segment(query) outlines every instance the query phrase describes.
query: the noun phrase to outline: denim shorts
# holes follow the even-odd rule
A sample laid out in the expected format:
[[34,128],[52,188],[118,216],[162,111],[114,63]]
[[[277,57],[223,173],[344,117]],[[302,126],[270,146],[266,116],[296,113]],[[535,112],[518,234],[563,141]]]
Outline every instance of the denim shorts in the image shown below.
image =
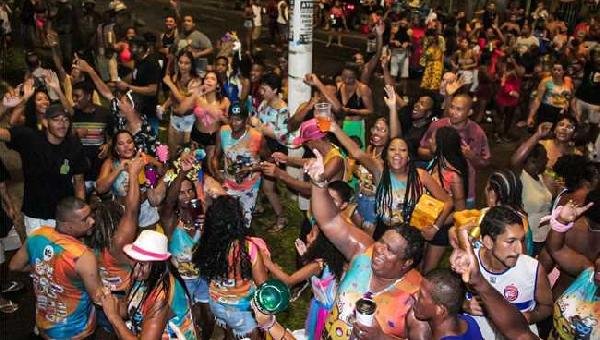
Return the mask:
[[209,295],[209,288],[207,283],[204,279],[200,278],[194,279],[184,279],[185,285],[188,292],[193,303],[208,303],[210,298]]
[[216,302],[211,299],[210,302],[210,307],[212,312],[215,317],[217,325],[221,327],[226,327],[232,330],[235,337],[239,339],[244,337],[248,337],[257,326],[258,326],[251,311],[249,310],[243,310],[236,306]]
[[179,116],[172,114],[170,117],[170,124],[175,130],[179,132],[183,132],[187,133],[191,132],[195,121],[195,116],[192,114],[183,116]]
[[359,213],[365,222],[375,224],[377,218],[375,209],[376,207],[376,203],[375,196],[370,196],[362,194],[359,194],[357,198],[357,208]]

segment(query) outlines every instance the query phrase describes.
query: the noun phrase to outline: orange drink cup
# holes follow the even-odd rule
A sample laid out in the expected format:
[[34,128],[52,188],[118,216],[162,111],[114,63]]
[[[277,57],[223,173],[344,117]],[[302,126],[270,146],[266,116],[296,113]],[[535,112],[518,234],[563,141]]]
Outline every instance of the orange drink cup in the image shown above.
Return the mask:
[[318,128],[322,132],[328,132],[330,128],[333,117],[331,111],[331,103],[317,103],[314,107],[314,116],[316,119]]

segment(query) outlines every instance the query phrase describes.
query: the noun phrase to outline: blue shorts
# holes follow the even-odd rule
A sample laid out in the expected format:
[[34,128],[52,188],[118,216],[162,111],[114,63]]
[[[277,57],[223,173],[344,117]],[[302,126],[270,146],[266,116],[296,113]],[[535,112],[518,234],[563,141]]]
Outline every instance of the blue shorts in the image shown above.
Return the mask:
[[204,279],[200,278],[194,279],[183,279],[185,283],[186,288],[190,296],[191,300],[193,304],[198,303],[208,303],[210,298],[209,295],[209,288],[207,283]]
[[193,126],[195,122],[195,116],[192,114],[183,116],[179,116],[172,114],[170,117],[170,124],[176,131],[181,132],[188,133],[192,131]]
[[377,218],[375,208],[376,210],[376,203],[375,196],[368,196],[363,194],[359,194],[357,198],[357,208],[359,213],[365,222],[372,223],[370,224],[375,224]]
[[216,302],[211,299],[210,302],[210,307],[212,312],[215,317],[217,325],[221,327],[226,327],[232,330],[233,333],[236,338],[248,337],[257,326],[258,326],[251,311],[249,310],[243,310],[236,306]]

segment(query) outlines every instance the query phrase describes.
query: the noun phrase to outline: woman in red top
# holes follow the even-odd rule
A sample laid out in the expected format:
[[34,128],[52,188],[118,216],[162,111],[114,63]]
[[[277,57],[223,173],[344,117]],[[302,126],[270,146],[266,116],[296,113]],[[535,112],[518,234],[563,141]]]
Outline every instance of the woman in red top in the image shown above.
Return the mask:
[[334,5],[331,9],[329,14],[329,18],[330,22],[331,32],[328,36],[328,42],[325,47],[330,47],[334,34],[337,38],[337,45],[341,47],[343,46],[341,42],[341,33],[343,29],[349,30],[348,29],[346,21],[346,17],[342,3],[338,0],[336,0]]
[[510,142],[509,131],[513,123],[514,112],[519,102],[519,95],[521,87],[521,77],[524,72],[523,68],[517,64],[514,58],[507,56],[500,64],[498,69],[499,85],[496,95],[496,102],[499,116],[503,117],[503,130],[498,134],[497,139],[500,142]]

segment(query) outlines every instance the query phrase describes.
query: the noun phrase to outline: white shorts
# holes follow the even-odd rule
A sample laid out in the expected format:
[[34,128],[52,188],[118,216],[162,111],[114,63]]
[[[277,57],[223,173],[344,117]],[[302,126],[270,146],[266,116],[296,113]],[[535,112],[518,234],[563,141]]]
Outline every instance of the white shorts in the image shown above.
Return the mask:
[[408,78],[409,74],[409,63],[408,50],[401,48],[395,48],[390,51],[392,51],[390,63],[390,74],[394,77],[400,76],[400,78]]
[[182,116],[178,116],[174,114],[170,116],[170,124],[176,131],[181,132],[187,133],[191,132],[195,121],[195,117],[193,114]]
[[54,228],[56,225],[56,221],[53,219],[48,219],[32,218],[25,215],[24,216],[24,224],[27,236],[28,235],[29,235],[35,230],[43,226],[49,226]]

